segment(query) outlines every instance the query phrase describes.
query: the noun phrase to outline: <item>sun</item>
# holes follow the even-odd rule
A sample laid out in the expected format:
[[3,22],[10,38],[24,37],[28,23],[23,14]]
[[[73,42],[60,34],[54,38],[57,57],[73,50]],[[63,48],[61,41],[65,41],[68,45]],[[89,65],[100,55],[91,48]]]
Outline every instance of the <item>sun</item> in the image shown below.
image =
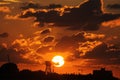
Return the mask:
[[62,67],[64,64],[64,58],[61,56],[54,56],[52,60],[53,63],[55,67]]

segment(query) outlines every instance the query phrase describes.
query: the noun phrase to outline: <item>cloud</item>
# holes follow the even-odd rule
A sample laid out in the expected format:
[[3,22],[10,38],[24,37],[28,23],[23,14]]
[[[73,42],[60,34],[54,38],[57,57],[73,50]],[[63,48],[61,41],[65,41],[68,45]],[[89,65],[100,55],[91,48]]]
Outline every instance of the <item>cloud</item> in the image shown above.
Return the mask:
[[[62,53],[61,52],[67,56],[65,59],[67,61],[72,61],[80,59],[88,59],[88,62],[86,60],[86,63],[91,63],[94,62],[96,64],[119,64],[119,48],[114,47],[116,46],[111,46],[111,47],[106,44],[105,44],[101,42],[105,37],[105,35],[103,34],[96,34],[92,33],[84,32],[83,31],[72,35],[70,36],[65,36],[55,41],[55,42],[51,47],[51,43],[50,45],[48,44],[50,43],[46,44],[47,42],[52,42],[54,39],[54,37],[48,36],[43,39],[41,36],[45,36],[43,34],[39,34],[42,32],[40,31],[34,34],[38,36],[35,36],[31,38],[25,39],[22,37],[24,39],[16,39],[16,41],[14,41],[12,46],[13,46],[16,51],[26,50],[25,51],[27,52],[23,54],[21,54],[21,56],[24,60],[25,59],[36,62],[37,63],[43,63],[45,58],[41,57],[47,55],[48,51],[49,53],[58,52]],[[48,29],[44,29],[46,35],[46,30],[50,30]],[[67,54],[68,53],[70,54]]]
[[120,4],[111,4],[107,5],[107,8],[112,9],[120,9]]
[[18,16],[20,15],[13,16],[9,15],[5,15],[5,17],[4,18],[8,20],[13,20],[20,19]]
[[0,5],[11,4],[8,2],[0,2]]
[[30,19],[34,20],[34,18],[32,17],[26,18],[22,18],[18,17],[20,16],[20,14],[12,15],[7,14],[7,16],[6,14],[4,18],[8,20],[23,20],[21,21],[28,20],[32,20]]
[[[120,57],[119,54],[120,56],[119,51],[119,49],[117,49],[114,47],[109,48],[107,44],[103,43],[102,44],[95,47],[92,51],[88,52],[85,56],[88,58],[95,58],[93,59],[98,58],[96,59],[101,58],[107,58],[107,59],[111,58],[115,58]],[[118,52],[118,53],[117,54],[117,52]]]
[[72,54],[67,56],[66,61],[71,61],[69,62],[74,61],[76,61],[74,60],[80,59],[80,52],[78,51],[74,51],[74,53]]
[[89,33],[85,33],[84,36],[86,39],[90,41],[91,40],[100,40],[104,38],[105,36],[105,34],[97,34]]
[[119,24],[120,21],[120,18],[117,19],[105,22],[102,23],[102,26],[113,28],[118,27],[120,26],[120,22]]
[[31,8],[36,9],[50,9],[61,8],[63,6],[59,4],[50,4],[47,6],[41,6],[40,4],[32,2],[25,2],[27,3],[22,3],[21,7],[20,8],[24,10]]
[[67,52],[69,53],[66,59],[66,61],[72,61],[82,59],[88,59],[91,63],[100,64],[118,64],[120,63],[119,59],[120,61],[120,47],[119,47],[116,45],[112,45],[112,46],[102,42],[104,40],[105,36],[106,35],[100,34],[96,34],[90,33],[92,34],[84,32],[80,32],[80,33],[75,34],[71,36],[65,36],[60,39],[55,46],[55,51],[61,52],[65,53],[63,52]]
[[50,9],[61,8],[63,6],[59,4],[51,4],[47,7]]
[[[67,27],[67,29],[72,30],[80,30],[78,29],[87,30],[98,30],[102,22],[116,19],[120,17],[120,14],[116,14],[104,13],[103,10],[102,5],[103,5],[101,0],[89,0],[85,2],[78,7],[68,8],[60,8],[56,10],[56,9],[49,10],[47,9],[44,11],[38,10],[35,12],[33,12],[29,11],[24,14],[23,14],[19,17],[24,18],[30,17],[34,17],[37,19],[34,21],[39,22],[40,26],[43,27],[45,23],[53,23],[58,27]],[[61,12],[63,13],[61,16]]]
[[55,21],[56,20],[58,20],[55,18],[59,17],[59,12],[55,10],[46,11],[48,10],[45,9],[41,10],[27,9],[29,10],[25,10],[21,15],[21,16],[18,17],[22,18],[35,17],[36,18],[35,22],[39,22],[40,27],[43,27],[44,26],[44,22],[51,23]]
[[105,53],[107,50],[108,49],[106,44],[103,43],[103,44],[97,46],[91,51],[86,54],[85,57],[90,58],[96,59],[105,57],[106,54]]
[[17,3],[21,1],[17,0],[1,0],[0,3],[0,5],[9,4],[13,3]]
[[6,6],[0,6],[0,12],[9,13],[11,12],[10,8]]
[[43,64],[44,60],[42,56],[40,55],[42,54],[44,54],[39,52],[39,48],[42,48],[42,44],[40,40],[40,37],[38,36],[34,36],[36,37],[28,38],[24,38],[24,37],[17,39],[14,41],[13,40],[12,46],[15,50],[19,51],[23,50],[27,52],[23,54],[21,54],[21,57],[24,59],[30,60],[28,61],[33,61],[34,63]]
[[56,45],[55,46],[55,50],[57,51],[64,52],[68,52],[66,51],[70,52],[74,52],[72,53],[76,52],[76,49],[80,51],[79,48],[79,46],[81,50],[81,55],[83,52],[82,51],[86,51],[84,49],[88,50],[88,52],[91,48],[90,47],[91,45],[93,49],[98,43],[99,45],[100,39],[103,39],[104,37],[104,35],[102,34],[96,34],[84,32],[80,32],[75,34],[74,34],[71,36],[65,36],[63,37],[59,40],[58,41]]
[[45,38],[44,37],[44,42],[52,42],[54,39],[55,38],[50,36]]
[[18,51],[11,47],[12,48],[5,47],[4,45],[0,45],[0,62],[7,62],[8,60],[8,54],[10,58],[11,63],[12,62],[19,63],[33,63],[33,62],[26,59],[22,58],[21,54],[23,54],[27,51],[22,50]]
[[84,56],[83,57],[83,58],[90,59],[95,59],[92,61],[98,64],[120,64],[120,48],[113,47],[109,47],[107,44],[103,43],[97,46],[91,51],[90,51]]
[[[21,56],[24,60],[25,59],[36,62],[36,63],[40,63],[40,64],[44,62],[45,59],[41,56],[47,55],[48,52],[52,53],[54,52],[71,53],[65,56],[68,56],[66,60],[68,61],[75,60],[79,59],[82,55],[83,56],[89,51],[93,50],[93,48],[102,43],[101,42],[100,40],[104,38],[104,35],[102,34],[96,34],[85,32],[79,32],[70,36],[63,36],[62,38],[56,39],[52,36],[48,36],[41,34],[40,33],[42,32],[40,31],[36,32],[35,32],[33,36],[31,38],[27,38],[21,37],[20,38],[15,40],[12,44],[12,46],[16,51],[20,51],[22,50],[27,51],[23,54],[21,54]],[[46,34],[46,30],[48,31],[49,29],[50,28],[43,30],[42,31],[45,31],[45,35]]]
[[82,56],[85,56],[88,52],[93,50],[96,46],[100,45],[102,42],[98,41],[84,41],[86,42],[79,43],[78,47],[77,47],[73,50],[71,55],[68,56],[66,60],[68,61],[72,61],[80,59],[82,59]]
[[40,32],[42,33],[39,34],[44,34],[42,35],[47,34],[51,32],[51,29],[46,29]]
[[[101,44],[101,40],[106,36],[102,34],[97,34],[85,32],[82,31],[68,36],[63,36],[62,38],[56,39],[55,40],[54,36],[50,36],[48,33],[50,29],[49,28],[41,31],[36,32],[32,35],[31,36],[31,37],[26,38],[25,39],[23,35],[20,35],[21,37],[13,41],[12,45],[10,49],[13,49],[15,53],[16,50],[16,53],[20,54],[20,57],[29,61],[30,61],[41,64],[46,60],[44,56],[49,54],[48,53],[48,52],[51,53],[56,52],[65,54],[67,57],[66,61],[67,60],[68,61],[80,59],[81,56],[83,56],[89,51],[93,50],[97,45]],[[49,35],[44,35],[40,33],[43,32],[44,34],[48,34]],[[20,51],[24,51],[25,52],[20,52]],[[71,54],[66,54],[66,53],[70,53]]]
[[40,53],[41,54],[45,54],[52,51],[51,48],[53,47],[49,46],[43,46],[39,48],[38,48],[36,52]]
[[62,52],[73,51],[74,50],[79,46],[78,43],[81,42],[85,41],[84,36],[84,32],[80,32],[80,33],[72,35],[73,36],[65,36],[60,39],[55,46],[55,50],[58,51]]
[[0,38],[5,38],[9,36],[9,34],[5,32],[0,34]]
[[40,4],[35,3],[31,2],[25,2],[27,3],[22,3],[22,7],[19,7],[24,10],[31,8],[38,9],[42,8],[41,7]]
[[[116,45],[109,45],[105,43],[102,43],[102,42],[99,44],[91,42],[90,44],[86,44],[82,46],[83,45],[78,46],[80,47],[80,51],[79,50],[75,50],[72,54],[68,55],[69,56],[65,59],[68,61],[81,60],[79,59],[83,60],[87,60],[83,63],[85,63],[89,65],[93,64],[94,65],[104,65],[102,66],[107,65],[120,65],[120,47]],[[85,54],[83,55],[84,54],[80,52],[83,51],[84,52],[85,50]],[[94,44],[91,44],[92,43]]]
[[5,2],[21,2],[18,0],[2,0]]

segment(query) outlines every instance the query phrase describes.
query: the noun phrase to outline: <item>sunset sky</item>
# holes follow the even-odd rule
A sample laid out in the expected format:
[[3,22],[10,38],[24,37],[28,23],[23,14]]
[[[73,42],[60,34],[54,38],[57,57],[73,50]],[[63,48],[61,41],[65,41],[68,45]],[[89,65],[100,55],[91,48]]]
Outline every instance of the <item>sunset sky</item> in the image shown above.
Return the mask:
[[56,55],[60,55],[64,57],[65,63],[62,67],[56,68],[58,67],[54,67],[55,72],[60,73],[78,73],[87,74],[92,72],[92,70],[97,69],[104,67],[108,70],[112,70],[114,75],[120,78],[120,22],[120,0],[84,0],[29,0],[31,1],[25,0],[0,0],[0,65],[8,61],[8,54],[10,58],[10,61],[15,63],[19,65],[20,70],[24,69],[39,70],[45,70],[45,61],[51,61],[54,56]]

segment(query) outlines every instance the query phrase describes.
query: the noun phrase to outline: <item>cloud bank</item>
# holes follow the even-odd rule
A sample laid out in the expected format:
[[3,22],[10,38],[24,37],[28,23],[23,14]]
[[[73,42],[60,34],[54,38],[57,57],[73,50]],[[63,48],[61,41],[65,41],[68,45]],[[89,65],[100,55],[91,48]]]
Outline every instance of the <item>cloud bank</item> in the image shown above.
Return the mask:
[[5,32],[0,34],[0,38],[5,38],[9,36],[9,34]]
[[[102,5],[103,7],[102,0],[89,0],[79,5],[79,7],[75,7],[71,8],[67,7],[66,9],[65,7],[54,9],[47,9],[41,10],[43,9],[37,10],[33,11],[35,12],[29,11],[24,12],[26,13],[22,13],[20,17],[23,18],[34,17],[36,18],[35,22],[39,22],[40,26],[41,27],[45,26],[45,23],[54,23],[52,24],[58,27],[65,27],[70,30],[97,30],[99,29],[102,22],[117,19],[120,17],[120,14],[114,14],[108,13],[104,13],[103,10]],[[62,12],[62,16],[61,14]]]
[[107,8],[112,9],[120,9],[120,4],[111,4],[107,5]]
[[9,13],[11,12],[10,8],[6,6],[0,6],[0,12]]

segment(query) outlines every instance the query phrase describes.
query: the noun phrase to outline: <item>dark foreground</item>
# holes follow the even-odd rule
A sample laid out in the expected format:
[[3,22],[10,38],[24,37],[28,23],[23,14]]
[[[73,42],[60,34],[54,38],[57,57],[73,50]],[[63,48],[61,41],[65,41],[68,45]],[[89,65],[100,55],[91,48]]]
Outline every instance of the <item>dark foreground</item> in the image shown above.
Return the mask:
[[12,63],[8,63],[3,65],[0,67],[0,80],[120,80],[120,79],[113,77],[112,72],[113,71],[107,71],[103,68],[100,69],[102,70],[95,70],[94,69],[93,74],[84,75],[78,74],[64,74],[50,73],[46,74],[45,72],[41,71],[35,71],[25,70],[19,71],[19,69],[18,69],[16,64]]

